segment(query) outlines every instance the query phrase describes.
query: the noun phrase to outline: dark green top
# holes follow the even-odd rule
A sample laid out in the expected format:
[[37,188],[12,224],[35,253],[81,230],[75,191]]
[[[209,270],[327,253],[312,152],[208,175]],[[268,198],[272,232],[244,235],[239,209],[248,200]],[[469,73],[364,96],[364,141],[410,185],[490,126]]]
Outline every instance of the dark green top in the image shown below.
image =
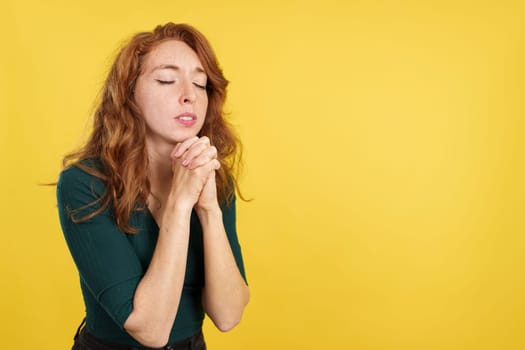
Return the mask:
[[[124,330],[123,326],[133,308],[133,296],[138,284],[148,267],[157,241],[159,228],[148,209],[133,211],[130,220],[131,225],[139,230],[139,234],[126,234],[118,228],[109,207],[98,215],[86,221],[74,224],[71,218],[71,210],[82,208],[99,198],[103,194],[105,186],[101,180],[76,167],[70,167],[61,173],[57,187],[58,211],[63,232],[70,251],[80,275],[80,282],[86,309],[86,328],[96,337],[109,342],[139,346],[141,345]],[[202,227],[194,210],[191,215],[189,244],[185,279],[178,311],[169,339],[170,343],[192,336],[202,327],[204,312],[201,299],[201,292],[204,285],[204,269]],[[222,209],[226,233],[241,275],[246,279],[241,252],[236,232],[235,198],[230,205]],[[99,203],[74,213],[75,217],[81,217],[99,208]]]

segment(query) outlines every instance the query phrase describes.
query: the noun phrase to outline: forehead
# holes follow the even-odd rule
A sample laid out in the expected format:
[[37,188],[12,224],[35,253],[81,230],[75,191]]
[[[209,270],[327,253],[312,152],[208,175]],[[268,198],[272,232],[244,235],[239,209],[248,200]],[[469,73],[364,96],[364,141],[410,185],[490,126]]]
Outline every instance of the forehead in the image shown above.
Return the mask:
[[203,67],[195,51],[182,41],[174,40],[169,40],[159,44],[150,52],[146,54],[143,67],[143,72],[148,73],[160,67],[167,66],[176,66],[186,70],[193,70],[204,71]]

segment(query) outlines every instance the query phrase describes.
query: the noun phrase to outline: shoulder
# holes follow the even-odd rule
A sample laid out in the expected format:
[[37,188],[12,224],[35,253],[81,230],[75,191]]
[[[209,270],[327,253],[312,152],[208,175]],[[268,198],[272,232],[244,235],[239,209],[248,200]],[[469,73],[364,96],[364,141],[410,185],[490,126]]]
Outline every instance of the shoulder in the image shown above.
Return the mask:
[[73,165],[66,168],[60,173],[58,181],[58,186],[60,187],[65,185],[69,185],[77,183],[99,183],[103,184],[103,181],[93,173],[84,167],[76,165]]
[[96,159],[85,159],[74,163],[63,169],[59,176],[58,184],[67,184],[71,182],[86,181],[91,181],[97,179],[101,179],[94,174],[103,174],[102,167],[100,161]]
[[101,178],[94,174],[100,173],[100,169],[97,164],[92,161],[82,161],[64,169],[60,174],[57,184],[57,195],[60,197],[76,196],[85,194],[91,197],[93,196],[98,197],[102,196],[105,190],[105,184]]

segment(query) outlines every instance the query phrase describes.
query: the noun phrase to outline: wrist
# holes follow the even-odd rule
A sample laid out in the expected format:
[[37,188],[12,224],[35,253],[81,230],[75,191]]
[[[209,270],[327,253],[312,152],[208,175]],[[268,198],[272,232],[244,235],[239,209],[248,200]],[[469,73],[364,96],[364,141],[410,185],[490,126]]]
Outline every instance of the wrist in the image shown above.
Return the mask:
[[217,202],[216,204],[209,206],[201,207],[203,206],[197,206],[196,205],[195,210],[198,216],[201,221],[216,218],[221,218],[222,220],[222,212]]
[[171,211],[176,212],[183,214],[185,213],[190,215],[194,205],[191,201],[187,201],[172,197],[168,198],[167,206]]

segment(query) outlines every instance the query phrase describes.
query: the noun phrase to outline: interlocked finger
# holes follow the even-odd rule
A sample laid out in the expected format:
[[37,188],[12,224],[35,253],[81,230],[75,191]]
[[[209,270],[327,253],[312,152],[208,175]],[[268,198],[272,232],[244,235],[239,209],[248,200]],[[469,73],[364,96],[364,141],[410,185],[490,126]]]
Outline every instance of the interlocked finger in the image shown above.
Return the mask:
[[177,144],[171,155],[174,158],[178,158],[182,156],[194,143],[200,140],[197,136],[196,136]]
[[197,157],[193,158],[189,164],[186,166],[190,169],[193,169],[203,165],[209,162],[214,159],[217,159],[217,150],[214,146],[210,146],[199,154]]
[[182,165],[188,167],[188,166],[193,160],[195,158],[205,151],[210,147],[210,142],[208,138],[206,137],[202,137],[197,141],[192,144],[189,148],[182,156]]

